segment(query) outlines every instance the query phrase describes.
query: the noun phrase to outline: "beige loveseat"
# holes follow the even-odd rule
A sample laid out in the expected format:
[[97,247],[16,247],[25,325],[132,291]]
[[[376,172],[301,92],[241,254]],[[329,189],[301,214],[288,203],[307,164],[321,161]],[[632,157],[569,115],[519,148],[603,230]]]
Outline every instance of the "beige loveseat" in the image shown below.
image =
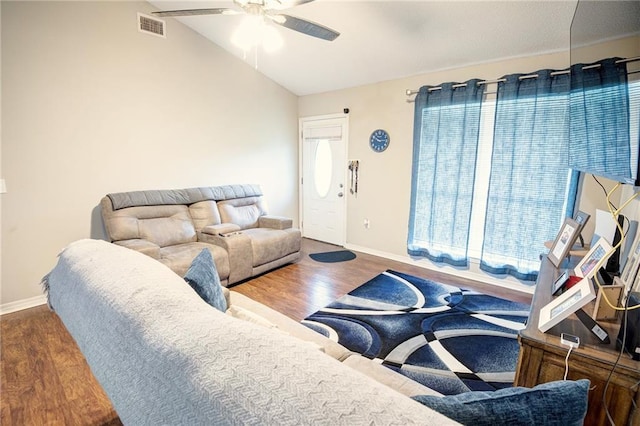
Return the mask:
[[158,190],[110,193],[101,200],[102,215],[107,233],[111,242],[143,253],[164,263],[180,276],[184,275],[195,256],[205,247],[210,251],[216,264],[223,285],[229,285],[297,260],[300,254],[301,232],[292,226],[292,219],[268,215],[263,193],[258,185],[226,185],[221,186],[168,190]]

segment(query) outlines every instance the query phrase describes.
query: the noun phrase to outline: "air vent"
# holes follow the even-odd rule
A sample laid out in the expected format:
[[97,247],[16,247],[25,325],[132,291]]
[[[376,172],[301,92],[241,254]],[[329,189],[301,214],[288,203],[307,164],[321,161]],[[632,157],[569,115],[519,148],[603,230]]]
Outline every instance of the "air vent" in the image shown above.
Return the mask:
[[138,28],[140,32],[150,34],[161,37],[166,38],[166,32],[165,21],[140,13],[138,13]]

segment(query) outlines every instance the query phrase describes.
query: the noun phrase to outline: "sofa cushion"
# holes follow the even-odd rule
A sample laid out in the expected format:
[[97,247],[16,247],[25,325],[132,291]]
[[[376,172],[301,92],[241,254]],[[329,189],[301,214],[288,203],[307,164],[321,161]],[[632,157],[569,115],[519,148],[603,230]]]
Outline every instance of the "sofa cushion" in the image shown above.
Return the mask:
[[170,216],[137,220],[140,234],[140,238],[145,239],[154,243],[161,247],[171,246],[172,245],[193,242],[197,240],[195,229],[186,206],[173,206],[178,208],[183,207],[182,211],[176,213]]
[[265,215],[260,217],[258,223],[259,227],[277,229],[281,229],[279,230],[285,229],[292,228],[293,224],[292,219],[286,217],[269,215]]
[[231,305],[226,312],[229,315],[235,318],[257,324],[267,328],[277,328],[277,326],[265,318],[247,309],[237,306]]
[[313,343],[321,347],[323,352],[337,360],[342,361],[352,354],[348,349],[336,342],[314,331],[298,322],[293,320],[287,316],[236,291],[230,291],[230,306],[240,307],[264,318],[276,326],[278,330],[304,341]]
[[105,226],[111,242],[116,241],[135,239],[146,239],[161,247],[169,245],[196,241],[196,235],[187,205],[172,205],[131,207],[113,211],[109,197],[104,197],[101,202]]
[[586,414],[590,380],[583,379],[576,381],[558,381],[546,383],[530,388],[517,387],[503,389],[493,392],[469,392],[456,395],[441,397],[427,395],[413,396],[414,399],[435,410],[463,424],[470,425],[485,425],[489,426],[504,425],[546,425],[550,426],[581,425]]
[[253,265],[254,267],[268,263],[292,253],[299,252],[301,242],[299,229],[293,229],[279,230],[267,228],[254,228],[241,231],[251,239],[252,252],[253,256]]
[[262,197],[258,196],[254,197],[247,197],[222,201],[218,202],[218,207],[222,223],[233,223],[238,225],[243,229],[254,228],[258,227],[258,220],[260,216],[267,214],[265,203]]
[[156,190],[136,191],[106,194],[110,204],[114,211],[128,207],[141,206],[175,205],[180,204],[187,205],[206,200],[213,200],[217,201],[235,198],[239,198],[263,195],[259,185],[249,184],[242,184],[238,185],[229,185],[167,190]]
[[158,245],[151,242],[147,240],[139,239],[130,239],[126,240],[114,241],[114,245],[115,244],[134,250],[138,251],[151,257],[155,259],[160,259],[160,248]]
[[216,202],[207,200],[208,201],[202,201],[189,205],[188,209],[194,224],[196,231],[200,231],[205,227],[209,225],[216,225],[221,223],[220,214],[218,210]]
[[193,260],[204,248],[208,249],[212,255],[220,278],[223,282],[228,278],[230,271],[229,261],[227,252],[223,248],[210,244],[199,242],[192,242],[190,243],[182,244],[165,247],[160,249],[160,262],[166,265],[181,277],[185,275]]
[[384,384],[401,393],[407,396],[426,395],[441,397],[440,393],[425,386],[373,360],[358,354],[353,353],[342,362],[352,368],[363,373],[379,382]]
[[187,283],[193,288],[204,301],[222,312],[227,311],[227,302],[223,293],[222,288],[216,267],[211,254],[208,249],[204,249],[195,257],[184,278]]

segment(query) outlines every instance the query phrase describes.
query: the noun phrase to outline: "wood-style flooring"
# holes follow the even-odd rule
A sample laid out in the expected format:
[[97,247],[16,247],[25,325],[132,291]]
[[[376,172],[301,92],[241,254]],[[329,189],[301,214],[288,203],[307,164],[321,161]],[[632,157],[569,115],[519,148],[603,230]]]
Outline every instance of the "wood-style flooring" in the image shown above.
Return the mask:
[[[81,353],[57,316],[45,306],[0,316],[0,425],[117,425],[121,424],[107,397],[91,373]],[[303,242],[303,252],[299,261],[232,287],[233,291],[238,291],[299,321],[382,272],[390,269],[468,288],[511,300],[530,303],[530,295],[473,281],[464,280],[444,274],[362,253],[357,253],[357,258],[351,261],[331,264],[315,262],[308,257],[309,253],[337,250],[341,248],[306,239]]]

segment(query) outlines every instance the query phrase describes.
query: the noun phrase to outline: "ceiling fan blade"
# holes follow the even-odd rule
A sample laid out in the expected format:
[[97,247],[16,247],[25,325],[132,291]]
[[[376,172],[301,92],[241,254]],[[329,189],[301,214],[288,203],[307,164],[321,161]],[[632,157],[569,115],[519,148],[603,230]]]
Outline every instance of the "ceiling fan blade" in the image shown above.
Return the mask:
[[330,41],[334,40],[341,34],[329,28],[316,23],[289,15],[281,14],[271,16],[274,23],[298,32],[314,37]]
[[220,14],[231,15],[242,13],[235,10],[226,8],[210,8],[206,9],[192,9],[182,10],[160,11],[151,12],[157,16],[167,17],[182,16],[212,15]]

